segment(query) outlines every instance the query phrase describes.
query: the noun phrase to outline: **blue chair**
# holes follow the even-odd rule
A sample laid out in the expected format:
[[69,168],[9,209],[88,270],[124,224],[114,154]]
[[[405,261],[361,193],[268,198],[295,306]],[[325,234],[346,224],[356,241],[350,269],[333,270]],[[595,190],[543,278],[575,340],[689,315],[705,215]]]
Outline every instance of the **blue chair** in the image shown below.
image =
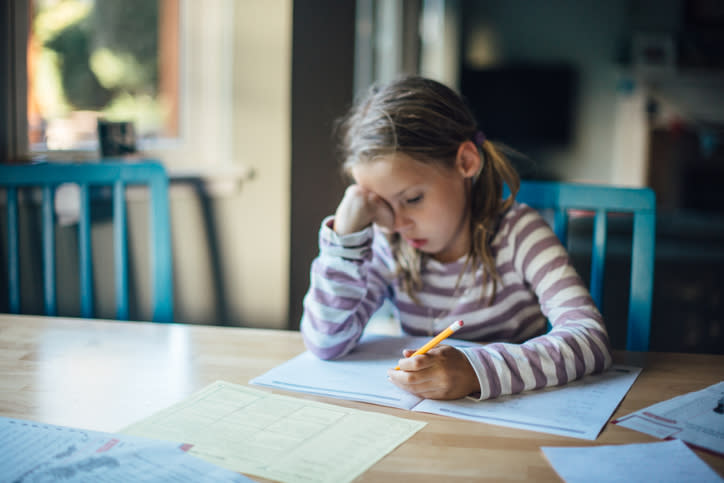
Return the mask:
[[42,194],[42,255],[44,310],[46,315],[57,315],[56,287],[54,195],[56,187],[64,183],[75,183],[79,186],[80,206],[78,224],[80,291],[80,311],[82,317],[94,317],[91,245],[91,219],[90,212],[91,188],[106,186],[112,187],[113,245],[116,319],[127,320],[129,311],[127,227],[125,188],[129,185],[146,185],[149,191],[150,263],[152,299],[152,321],[173,322],[173,298],[170,224],[167,175],[162,165],[153,161],[137,162],[111,162],[75,164],[53,163],[22,165],[0,165],[0,188],[5,188],[7,202],[8,286],[9,312],[20,313],[19,233],[18,193],[21,189],[38,188]]
[[604,273],[608,232],[608,213],[625,213],[633,215],[630,282],[626,349],[633,351],[647,351],[649,346],[654,269],[656,201],[654,192],[648,188],[625,188],[608,186],[542,181],[522,181],[516,200],[539,210],[553,210],[552,228],[564,246],[568,245],[569,210],[583,210],[594,214],[591,258],[590,291],[597,306],[602,310]]

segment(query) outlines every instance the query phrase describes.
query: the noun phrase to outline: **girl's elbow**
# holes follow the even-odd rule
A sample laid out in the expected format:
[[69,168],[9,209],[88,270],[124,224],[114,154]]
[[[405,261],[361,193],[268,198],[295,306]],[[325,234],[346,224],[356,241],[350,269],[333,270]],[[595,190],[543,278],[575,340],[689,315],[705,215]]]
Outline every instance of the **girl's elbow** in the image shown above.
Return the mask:
[[603,365],[602,371],[608,370],[613,364],[613,354],[611,350],[610,346],[607,346],[608,351],[604,354]]
[[318,358],[324,360],[333,360],[343,356],[346,352],[335,347],[327,348],[313,346],[307,345],[308,350],[314,355]]
[[357,325],[352,325],[344,324],[347,330],[340,332],[336,332],[329,334],[323,330],[318,330],[314,325],[311,319],[305,314],[303,317],[300,330],[306,347],[313,355],[320,359],[329,360],[337,359],[349,353],[356,345],[362,331]]
[[332,360],[343,356],[346,352],[344,344],[328,346],[319,345],[314,343],[303,333],[302,334],[305,345],[308,351],[318,358],[324,360]]

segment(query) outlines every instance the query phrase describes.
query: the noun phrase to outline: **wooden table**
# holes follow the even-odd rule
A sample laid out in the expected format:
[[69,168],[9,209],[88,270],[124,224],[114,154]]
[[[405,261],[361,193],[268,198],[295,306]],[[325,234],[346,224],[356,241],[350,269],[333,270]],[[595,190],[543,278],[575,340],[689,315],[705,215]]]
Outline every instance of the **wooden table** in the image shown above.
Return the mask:
[[[299,332],[189,325],[120,322],[32,316],[0,315],[0,415],[95,430],[114,432],[186,397],[217,379],[242,384],[305,350]],[[594,442],[572,438],[509,428],[372,405],[277,391],[284,394],[428,422],[423,429],[384,458],[357,480],[362,482],[401,481],[432,482],[524,480],[537,481],[561,481],[540,450],[540,446],[584,446],[659,441],[645,434],[608,424]],[[614,418],[678,395],[701,389],[724,379],[724,356],[668,353],[638,353],[616,352],[616,361],[645,368],[616,412]],[[724,457],[702,451],[695,452],[724,477]]]

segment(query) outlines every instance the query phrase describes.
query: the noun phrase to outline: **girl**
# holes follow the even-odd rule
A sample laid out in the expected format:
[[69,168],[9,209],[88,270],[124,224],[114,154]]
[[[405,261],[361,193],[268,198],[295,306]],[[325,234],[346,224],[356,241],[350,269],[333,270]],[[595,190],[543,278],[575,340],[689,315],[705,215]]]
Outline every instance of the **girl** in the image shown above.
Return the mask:
[[[322,359],[342,357],[355,347],[371,315],[389,298],[396,308],[403,332],[415,335],[434,335],[459,318],[466,324],[454,337],[490,343],[472,348],[436,347],[426,354],[408,358],[414,351],[406,350],[397,370],[389,370],[389,379],[400,388],[424,398],[451,399],[472,395],[485,399],[543,387],[564,384],[589,373],[604,371],[611,363],[610,345],[602,317],[556,236],[536,211],[513,200],[519,186],[518,175],[496,146],[482,135],[463,100],[446,86],[427,78],[408,77],[371,90],[340,123],[344,168],[354,181],[347,189],[335,213],[323,221],[319,236],[320,253],[311,266],[311,285],[305,298],[301,330],[308,349]],[[509,186],[512,196],[502,200],[503,182]],[[547,318],[553,329],[545,333]]]

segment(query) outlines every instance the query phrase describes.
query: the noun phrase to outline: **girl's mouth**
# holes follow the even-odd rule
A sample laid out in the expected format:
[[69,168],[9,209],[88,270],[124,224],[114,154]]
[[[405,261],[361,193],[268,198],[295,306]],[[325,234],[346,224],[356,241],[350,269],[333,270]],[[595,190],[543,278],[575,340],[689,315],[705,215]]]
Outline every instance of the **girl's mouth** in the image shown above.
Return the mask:
[[407,242],[413,247],[417,249],[419,249],[425,245],[426,243],[427,245],[427,240],[425,239],[406,239]]

